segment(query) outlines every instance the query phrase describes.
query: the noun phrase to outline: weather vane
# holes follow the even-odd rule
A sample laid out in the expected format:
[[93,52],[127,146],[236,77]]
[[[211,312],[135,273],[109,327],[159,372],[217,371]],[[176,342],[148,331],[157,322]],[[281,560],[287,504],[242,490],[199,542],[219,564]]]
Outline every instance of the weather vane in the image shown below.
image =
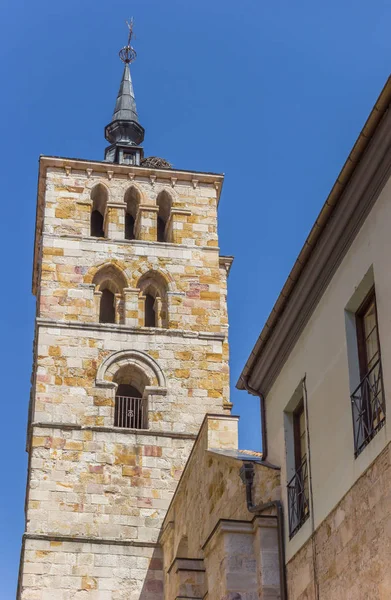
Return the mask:
[[134,21],[132,17],[130,20],[126,22],[129,32],[127,45],[120,50],[119,55],[121,61],[128,64],[134,62],[137,56],[135,49],[131,46],[131,42],[133,34]]

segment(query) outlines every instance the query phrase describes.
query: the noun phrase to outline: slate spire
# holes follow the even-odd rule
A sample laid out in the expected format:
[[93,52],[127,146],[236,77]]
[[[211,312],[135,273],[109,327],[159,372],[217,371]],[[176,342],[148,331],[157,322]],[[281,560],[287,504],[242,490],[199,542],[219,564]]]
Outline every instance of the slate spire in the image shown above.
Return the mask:
[[120,58],[125,64],[124,70],[111,122],[105,128],[105,138],[111,145],[105,149],[105,160],[114,163],[139,165],[143,155],[143,150],[140,145],[144,139],[145,130],[139,123],[133,86],[130,71],[130,63],[134,62],[137,56],[136,52],[130,43],[133,33],[133,21],[129,21],[128,25],[129,31],[128,44],[120,50],[119,54]]

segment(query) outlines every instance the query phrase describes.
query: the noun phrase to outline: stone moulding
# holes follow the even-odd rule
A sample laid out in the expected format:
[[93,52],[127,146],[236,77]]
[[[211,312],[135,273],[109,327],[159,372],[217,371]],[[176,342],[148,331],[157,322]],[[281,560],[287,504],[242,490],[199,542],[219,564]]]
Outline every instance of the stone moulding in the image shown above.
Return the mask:
[[36,323],[37,327],[46,327],[51,328],[81,330],[106,332],[127,333],[143,335],[182,337],[189,337],[207,340],[218,341],[223,342],[227,335],[223,332],[197,332],[189,330],[139,327],[129,326],[122,324],[107,324],[97,323],[71,322],[53,319],[36,318]]
[[100,433],[114,433],[124,435],[131,435],[139,437],[148,436],[178,439],[189,440],[195,440],[198,436],[195,434],[189,434],[176,432],[164,431],[149,429],[131,429],[100,426],[83,426],[78,424],[66,423],[51,423],[33,422],[30,427],[40,429],[38,428],[47,429],[70,430],[90,431]]
[[32,540],[38,540],[60,542],[82,543],[89,544],[111,545],[140,547],[159,548],[160,544],[157,542],[141,542],[134,540],[130,540],[111,538],[98,538],[83,536],[76,537],[64,535],[43,534],[25,533],[23,535],[23,541],[31,539]]
[[[105,386],[109,381],[105,378],[109,375],[113,376],[118,370],[124,366],[129,365],[135,366],[141,370],[146,376],[151,383],[155,378],[159,388],[163,388],[162,392],[167,389],[166,379],[162,369],[154,359],[149,355],[141,351],[135,350],[122,350],[112,354],[102,362],[98,369],[96,379],[96,386]],[[156,387],[154,387],[155,392],[156,394]]]
[[[93,241],[94,245],[99,244],[116,245],[114,246],[123,245],[147,246],[156,248],[156,242],[152,241],[135,239],[131,240],[126,239],[92,238],[89,236],[66,234],[43,233],[43,237],[46,239],[61,240],[72,240],[81,242],[85,242],[89,244]],[[180,244],[172,242],[159,242],[159,248],[168,248],[184,250],[199,251],[218,253],[221,249],[217,246],[195,246],[187,244]],[[90,206],[92,204],[90,200],[82,201],[78,199],[77,204],[85,204]],[[176,211],[180,209],[172,209]]]

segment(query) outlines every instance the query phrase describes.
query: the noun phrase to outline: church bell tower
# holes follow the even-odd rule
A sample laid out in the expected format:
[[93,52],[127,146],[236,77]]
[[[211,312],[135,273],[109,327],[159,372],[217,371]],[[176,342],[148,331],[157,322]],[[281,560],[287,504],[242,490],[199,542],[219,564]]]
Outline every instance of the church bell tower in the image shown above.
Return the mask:
[[44,156],[40,157],[33,276],[33,289],[37,303],[27,450],[29,454],[26,511],[17,600],[165,600],[159,535],[161,524],[206,413],[230,414],[226,292],[226,281],[232,258],[220,256],[217,233],[217,210],[223,179],[221,175],[174,169],[166,160],[143,156],[144,131],[137,113],[130,66],[136,55],[131,45],[132,29],[130,24],[128,45],[119,52],[125,66],[112,120],[104,129],[108,145],[103,162]]

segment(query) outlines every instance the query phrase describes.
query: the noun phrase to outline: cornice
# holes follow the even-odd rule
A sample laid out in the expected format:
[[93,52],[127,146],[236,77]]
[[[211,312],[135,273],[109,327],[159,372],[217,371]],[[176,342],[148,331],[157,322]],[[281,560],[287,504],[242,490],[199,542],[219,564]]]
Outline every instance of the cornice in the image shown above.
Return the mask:
[[[100,245],[106,244],[109,245],[124,246],[128,245],[132,246],[149,247],[157,248],[157,242],[145,240],[138,240],[134,239],[130,240],[126,239],[102,238],[97,238],[89,236],[66,234],[48,233],[44,232],[42,236],[44,239],[67,240],[71,240],[88,244],[94,243]],[[218,246],[196,246],[188,244],[181,244],[170,242],[159,242],[159,249],[164,248],[179,250],[202,251],[215,253],[219,253],[220,249]],[[231,257],[220,257],[223,259],[228,259]],[[156,207],[149,207],[148,210],[153,209]],[[126,208],[126,206],[121,205],[121,208]],[[233,261],[233,256],[231,261]]]
[[[161,180],[166,180],[171,186],[173,178],[176,184],[183,182],[192,183],[194,186],[194,181],[215,185],[219,194],[224,178],[224,174],[220,174],[209,172],[201,172],[188,170],[168,169],[161,169],[115,164],[102,161],[93,161],[82,159],[41,155],[40,158],[40,168],[45,170],[49,167],[66,169],[70,174],[72,170],[81,171],[88,171],[88,177],[95,173],[102,173],[111,178],[120,175],[130,177],[145,177],[149,179],[152,175]],[[194,175],[198,178],[195,180]]]

